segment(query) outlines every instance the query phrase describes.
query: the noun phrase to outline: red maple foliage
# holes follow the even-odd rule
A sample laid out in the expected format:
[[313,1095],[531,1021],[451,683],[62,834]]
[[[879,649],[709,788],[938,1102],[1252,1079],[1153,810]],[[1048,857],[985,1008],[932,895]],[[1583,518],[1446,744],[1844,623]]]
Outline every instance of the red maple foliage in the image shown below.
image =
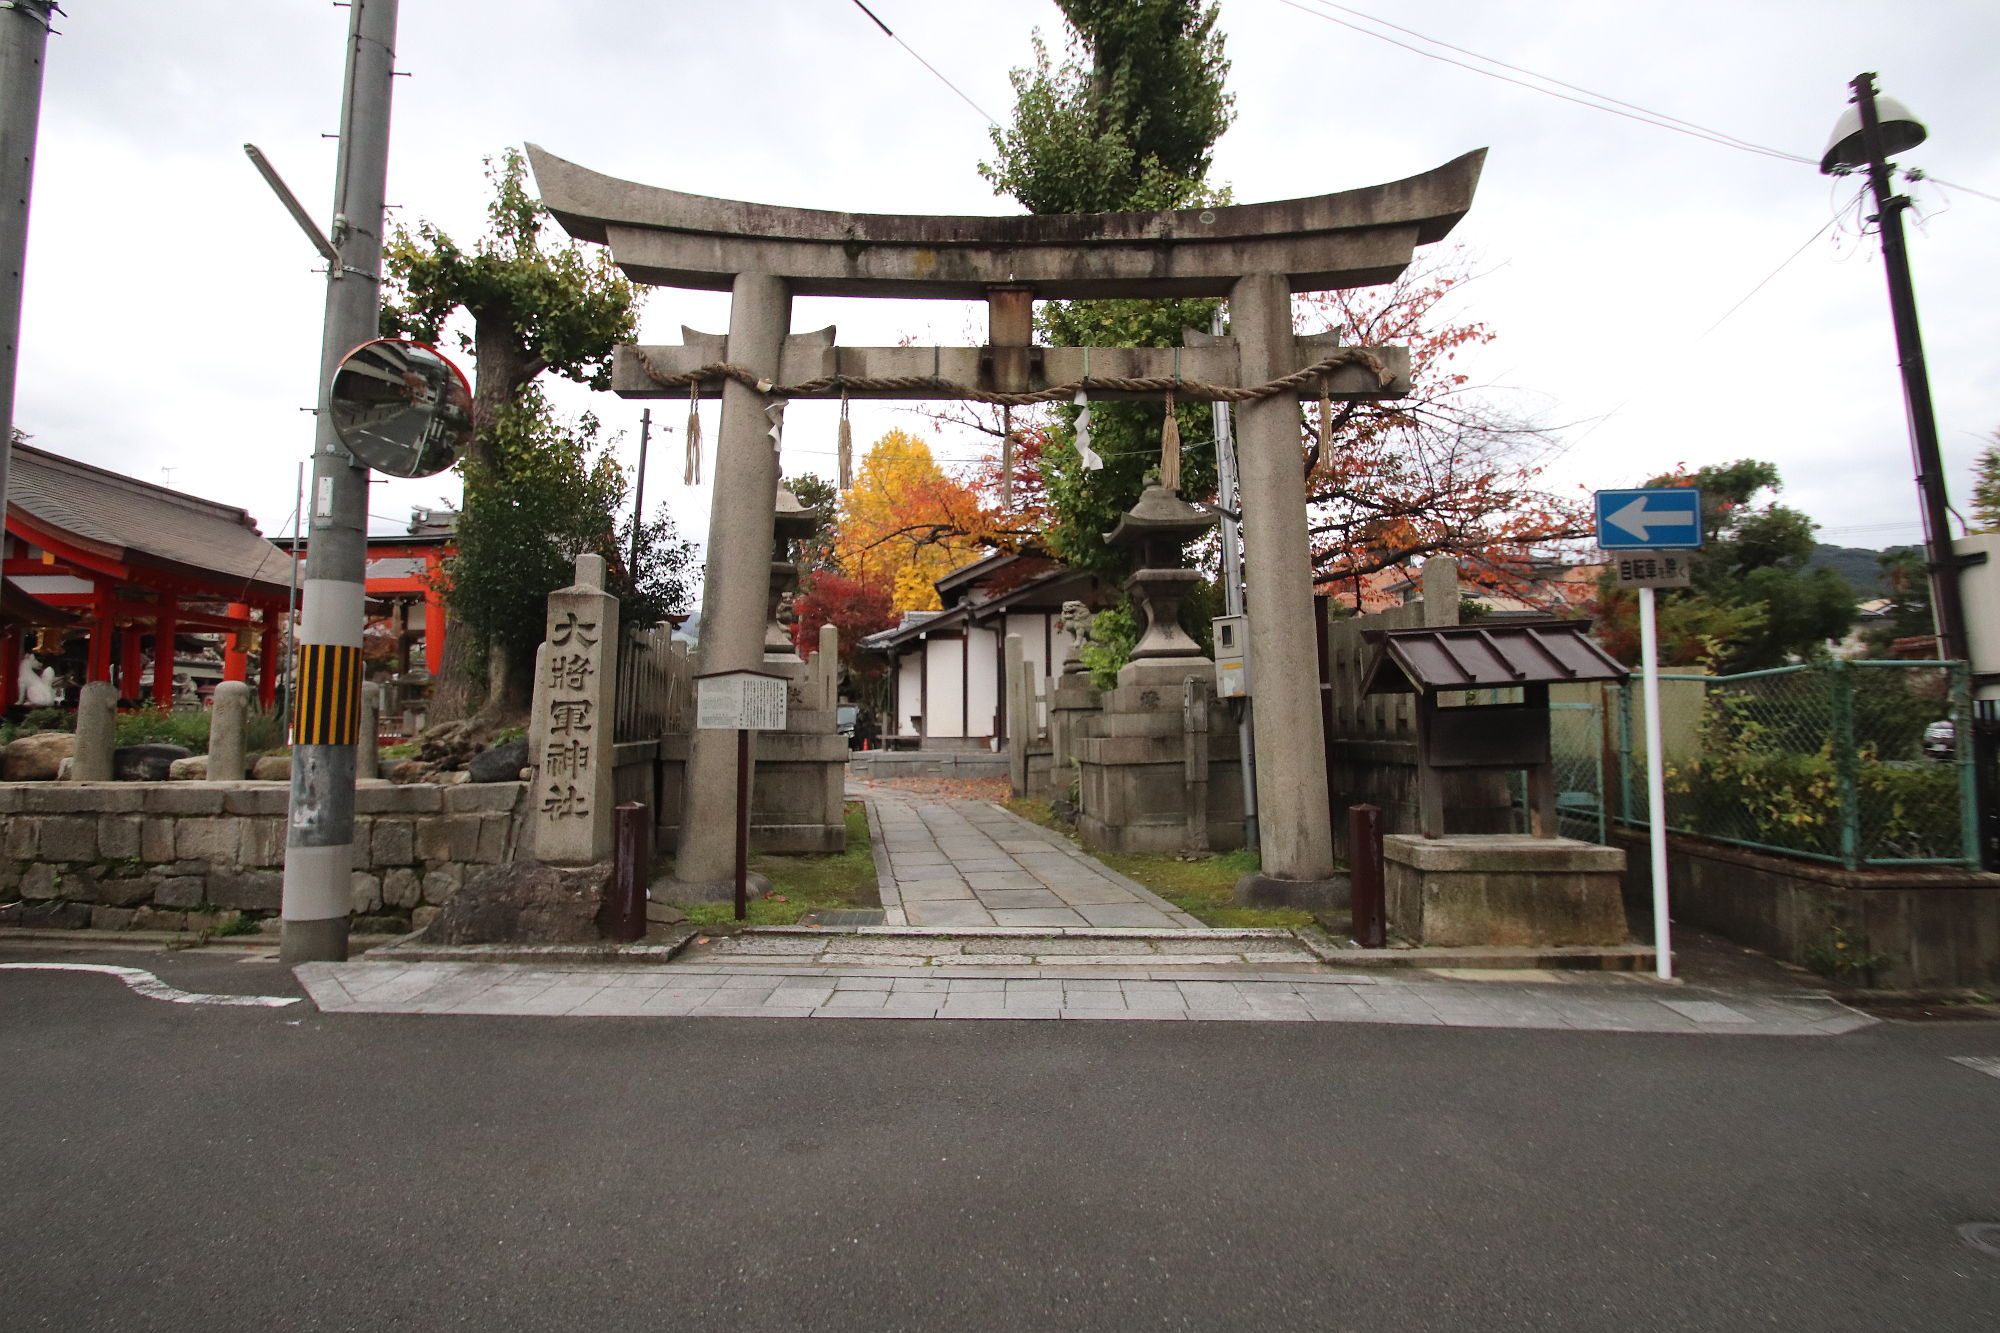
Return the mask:
[[898,618],[892,609],[889,589],[878,584],[855,580],[832,570],[822,569],[810,572],[792,604],[795,618],[792,628],[794,645],[802,657],[817,651],[820,628],[828,623],[837,627],[842,663],[852,678],[877,674],[884,668],[881,658],[857,655],[854,649],[861,639],[896,625]]
[[1430,555],[1454,555],[1465,578],[1485,588],[1514,590],[1534,583],[1538,566],[1593,530],[1586,496],[1556,496],[1541,481],[1555,443],[1546,429],[1505,409],[1457,364],[1460,352],[1490,343],[1495,336],[1484,322],[1449,319],[1439,305],[1474,274],[1462,252],[1415,263],[1395,284],[1307,295],[1299,301],[1300,324],[1306,331],[1336,330],[1345,345],[1404,345],[1410,350],[1412,392],[1400,401],[1336,403],[1330,425],[1331,448],[1321,448],[1319,410],[1309,406],[1305,426],[1309,526],[1315,581],[1327,592],[1353,595],[1369,577],[1389,570],[1408,575]]

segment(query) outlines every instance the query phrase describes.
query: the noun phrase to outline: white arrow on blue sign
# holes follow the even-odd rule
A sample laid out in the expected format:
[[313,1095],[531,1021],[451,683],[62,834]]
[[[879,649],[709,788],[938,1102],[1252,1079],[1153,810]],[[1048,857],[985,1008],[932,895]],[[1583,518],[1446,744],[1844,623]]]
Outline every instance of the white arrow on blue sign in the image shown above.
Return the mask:
[[1634,490],[1609,490],[1596,492],[1597,540],[1600,548],[1607,551],[1630,550],[1696,549],[1703,545],[1700,494],[1697,488],[1650,488]]

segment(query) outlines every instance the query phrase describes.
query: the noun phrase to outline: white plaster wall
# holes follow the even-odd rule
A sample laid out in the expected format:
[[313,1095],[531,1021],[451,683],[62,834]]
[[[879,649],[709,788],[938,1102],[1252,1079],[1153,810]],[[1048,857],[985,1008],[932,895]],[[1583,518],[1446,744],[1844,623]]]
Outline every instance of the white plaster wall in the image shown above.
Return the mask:
[[[1006,633],[1021,638],[1025,668],[1045,700],[1049,687],[1046,680],[1052,669],[1046,658],[1048,642],[1048,623],[1053,617],[1048,613],[1011,613],[1006,617],[1007,625]],[[1037,708],[1042,720],[1046,720],[1046,703]],[[1059,640],[1055,646],[1059,656],[1062,646]]]
[[998,636],[995,631],[975,628],[968,631],[968,650],[971,654],[964,734],[975,736],[993,736],[998,698]]
[[910,722],[910,716],[921,711],[921,699],[922,645],[918,645],[918,652],[906,652],[898,660],[898,681],[895,705],[896,716],[893,720],[892,734],[913,736],[918,734]]
[[929,711],[926,715],[925,734],[941,737],[965,735],[961,675],[964,645],[962,640],[927,640],[929,659]]

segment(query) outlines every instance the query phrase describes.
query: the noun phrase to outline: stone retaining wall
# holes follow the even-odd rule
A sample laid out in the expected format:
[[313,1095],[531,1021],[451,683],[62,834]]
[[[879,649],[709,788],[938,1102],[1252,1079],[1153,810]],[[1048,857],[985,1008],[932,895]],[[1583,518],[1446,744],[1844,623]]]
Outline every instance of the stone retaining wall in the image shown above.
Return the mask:
[[[1781,959],[1808,967],[1825,962],[1837,928],[1848,933],[1849,950],[1874,963],[1840,979],[1883,989],[1930,991],[1970,988],[2000,994],[2000,875],[1947,869],[1883,869],[1848,871],[1834,866],[1728,846],[1681,835],[1668,836],[1668,857],[1673,919],[1708,930]],[[1616,828],[1611,839],[1629,852],[1624,883],[1628,914],[1634,922],[1650,921],[1651,870],[1645,831]]]
[[[0,924],[114,928],[187,929],[238,918],[274,915],[281,905],[288,783],[248,782],[0,783]],[[510,859],[518,838],[524,786],[521,782],[444,785],[362,782],[356,790],[354,913],[376,929],[406,928],[454,894],[472,869]]]

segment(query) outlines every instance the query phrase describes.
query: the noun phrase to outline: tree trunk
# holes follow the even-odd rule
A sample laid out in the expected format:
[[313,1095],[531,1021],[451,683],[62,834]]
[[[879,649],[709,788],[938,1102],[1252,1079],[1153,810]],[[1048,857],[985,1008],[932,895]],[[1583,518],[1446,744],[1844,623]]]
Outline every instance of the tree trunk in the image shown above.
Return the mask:
[[[482,727],[494,716],[517,713],[524,716],[528,710],[532,654],[526,666],[505,660],[506,655],[496,643],[487,645],[487,674],[483,680],[472,665],[478,645],[475,630],[450,610],[450,596],[447,592],[447,632],[443,655],[432,667],[434,678],[430,715],[432,724],[469,720]],[[475,310],[474,354],[475,358],[474,421],[492,421],[494,414],[514,401],[520,390],[545,368],[545,363],[519,345],[517,333],[503,320],[481,320]],[[475,434],[466,454],[476,466],[490,469],[495,465],[489,441],[483,428]],[[495,689],[496,682],[506,683],[506,689]]]
[[500,643],[492,643],[488,652],[487,692],[484,704],[472,719],[472,726],[488,733],[527,723],[532,704],[534,648],[530,647],[510,649]]
[[430,664],[433,676],[429,715],[432,724],[463,720],[478,711],[486,698],[485,683],[473,669],[477,635],[472,627],[447,609],[444,651],[437,662]]

